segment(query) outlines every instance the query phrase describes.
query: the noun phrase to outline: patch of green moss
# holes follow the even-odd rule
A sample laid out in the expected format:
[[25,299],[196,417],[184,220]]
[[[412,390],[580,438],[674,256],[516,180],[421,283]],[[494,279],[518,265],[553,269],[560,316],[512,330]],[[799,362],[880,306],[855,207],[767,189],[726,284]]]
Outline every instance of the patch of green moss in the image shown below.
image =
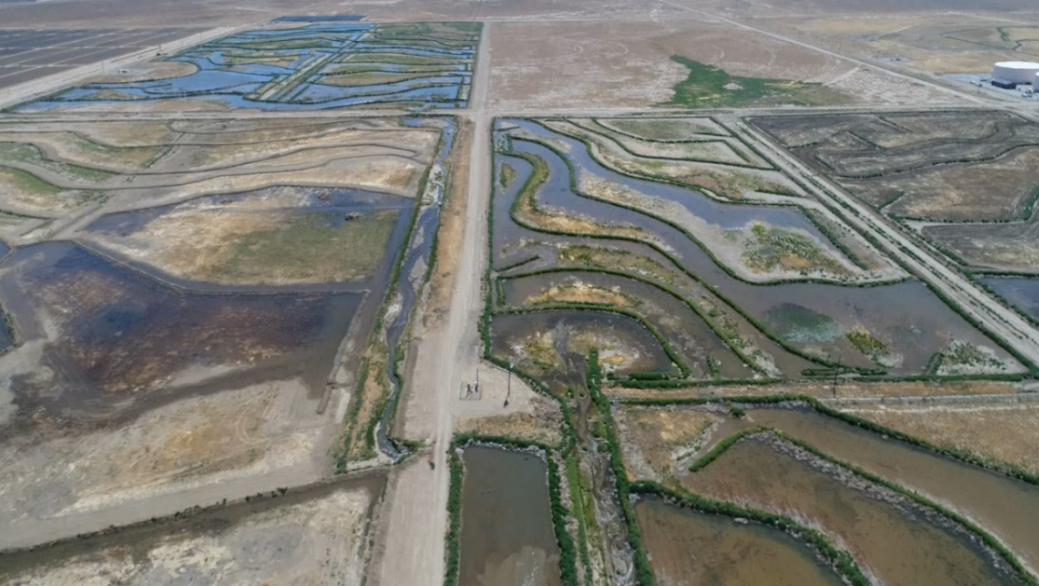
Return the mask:
[[746,242],[746,249],[742,255],[743,262],[752,270],[760,272],[769,272],[779,267],[786,270],[807,271],[815,271],[820,270],[839,275],[847,274],[847,270],[833,257],[821,248],[815,240],[802,233],[756,222],[750,229],[751,238]]
[[507,164],[502,164],[499,177],[500,184],[503,188],[507,188],[511,183],[515,177],[516,173],[514,166]]
[[856,329],[847,333],[846,336],[850,343],[860,352],[865,355],[873,358],[883,356],[888,354],[888,350],[885,344],[880,340],[875,337],[868,331],[860,329]]
[[675,55],[670,58],[690,70],[687,78],[674,86],[675,94],[673,100],[663,105],[673,107],[704,108],[734,107],[754,105],[788,105],[811,106],[836,104],[845,101],[843,95],[820,84],[795,81],[738,76],[732,75],[720,68],[702,63],[679,55]]
[[37,176],[18,169],[4,167],[0,167],[0,184],[6,183],[12,186],[16,190],[25,193],[36,195],[55,196],[62,192],[61,188]]
[[842,328],[831,317],[814,311],[806,307],[791,303],[784,303],[766,312],[766,320],[780,337],[790,342],[807,343],[820,343],[830,341],[842,335]]
[[113,173],[81,166],[54,161],[44,158],[42,153],[36,146],[25,143],[0,143],[0,161],[14,162],[32,165],[58,173],[73,180],[92,182],[100,182],[112,177]]

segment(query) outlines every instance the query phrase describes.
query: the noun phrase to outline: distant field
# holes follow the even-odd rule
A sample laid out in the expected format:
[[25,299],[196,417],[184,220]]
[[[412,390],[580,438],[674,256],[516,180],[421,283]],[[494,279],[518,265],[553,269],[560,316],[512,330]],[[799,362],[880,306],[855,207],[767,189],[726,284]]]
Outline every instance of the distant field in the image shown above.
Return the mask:
[[947,103],[954,100],[922,84],[901,82],[849,62],[791,43],[723,23],[688,18],[647,22],[586,21],[578,22],[518,22],[496,23],[490,36],[492,52],[490,103],[506,108],[651,107],[661,105],[685,107],[725,107],[857,104]]
[[373,24],[337,21],[306,24],[298,27],[251,30],[205,43],[166,59],[152,62],[152,73],[129,72],[125,79],[109,76],[20,107],[19,111],[86,109],[93,111],[152,111],[173,108],[290,110],[382,106],[414,107],[433,105],[442,108],[463,107],[467,104],[480,29],[479,23],[445,23]]
[[190,28],[148,28],[137,29],[0,29],[0,89],[12,86],[80,66],[107,60],[196,34],[204,29]]
[[815,18],[791,17],[761,18],[753,21],[754,25],[784,33],[847,55],[901,68],[909,68],[936,74],[963,73],[983,73],[989,71],[994,62],[1004,60],[1039,60],[1039,14],[1015,14],[1011,20],[961,13],[903,13],[891,11],[865,18],[855,14],[836,12]]

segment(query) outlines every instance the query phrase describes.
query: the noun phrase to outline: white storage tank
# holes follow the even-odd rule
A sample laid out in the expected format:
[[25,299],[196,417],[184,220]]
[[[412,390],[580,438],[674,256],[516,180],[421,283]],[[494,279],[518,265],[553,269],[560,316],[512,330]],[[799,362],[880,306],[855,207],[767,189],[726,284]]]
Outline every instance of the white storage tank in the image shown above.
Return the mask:
[[1037,93],[1039,93],[1039,73],[1036,73],[1035,77],[1033,81],[1033,90]]
[[1039,63],[1018,61],[1009,61],[1005,62],[998,62],[993,66],[992,75],[992,83],[997,86],[1013,88],[1020,84],[1033,84],[1039,71]]

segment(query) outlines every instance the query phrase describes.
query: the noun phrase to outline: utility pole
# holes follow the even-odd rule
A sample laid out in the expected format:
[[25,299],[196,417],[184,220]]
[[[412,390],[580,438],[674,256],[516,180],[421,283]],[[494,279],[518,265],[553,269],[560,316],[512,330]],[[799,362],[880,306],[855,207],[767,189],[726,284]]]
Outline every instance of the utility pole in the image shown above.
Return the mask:
[[840,373],[841,363],[843,351],[840,351],[838,358],[836,367],[834,371],[834,375],[832,385],[832,390],[831,390],[833,398],[836,398],[837,394],[836,392],[838,377]]
[[506,397],[504,401],[504,407],[508,408],[509,400],[511,393],[511,372],[514,366],[514,362],[510,360],[508,369],[507,388],[507,393]]

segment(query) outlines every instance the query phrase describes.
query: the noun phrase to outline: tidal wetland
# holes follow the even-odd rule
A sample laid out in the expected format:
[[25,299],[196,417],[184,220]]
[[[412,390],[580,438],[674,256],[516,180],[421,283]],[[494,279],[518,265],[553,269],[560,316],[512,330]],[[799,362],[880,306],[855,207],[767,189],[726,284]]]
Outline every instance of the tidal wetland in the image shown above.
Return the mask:
[[[548,452],[567,464],[565,483],[572,500],[562,508],[574,519],[563,537],[556,527],[563,584],[594,584],[599,575],[621,584],[964,584],[1033,584],[1039,483],[994,445],[948,448],[848,415],[840,414],[814,399],[781,394],[803,388],[830,401],[848,381],[897,387],[917,380],[940,386],[948,380],[1016,379],[1030,368],[842,220],[756,149],[731,120],[705,117],[596,119],[497,119],[493,130],[494,160],[483,337],[485,356],[560,403],[569,434]],[[566,543],[577,547],[571,580]]]
[[[637,155],[619,139],[636,140],[632,133],[621,134],[615,121],[509,120],[499,121],[495,141],[499,148],[493,233],[496,270],[500,272],[497,301],[506,311],[550,305],[638,314],[683,374],[695,371],[699,378],[742,378],[756,372],[793,378],[837,366],[871,374],[914,375],[1012,374],[1023,370],[1015,359],[869,245],[797,191],[784,176],[712,120],[703,123],[722,135],[703,134],[703,140],[752,153],[738,164],[703,162],[699,158]],[[632,271],[606,266],[574,266],[573,247],[594,248],[629,257]],[[579,277],[584,297],[574,289],[579,285],[559,286],[568,273]],[[643,299],[650,290],[662,301],[634,306],[626,299]],[[684,311],[667,310],[670,324],[660,320],[663,305],[684,306]],[[633,126],[652,136],[657,126]],[[694,366],[689,355],[709,356]],[[733,364],[734,353],[746,365]],[[648,144],[657,139],[637,138]]]
[[356,22],[316,22],[291,25],[285,22],[273,29],[249,30],[196,46],[169,58],[154,62],[152,77],[122,81],[95,81],[19,107],[20,112],[67,110],[110,111],[154,111],[178,102],[182,108],[286,110],[370,107],[374,105],[409,107],[432,105],[442,108],[464,107],[468,101],[481,25],[470,23],[371,24]]
[[[400,331],[410,319],[432,247],[454,128],[450,119],[361,119],[331,120],[171,120],[3,122],[0,167],[15,169],[34,180],[12,184],[13,197],[3,201],[4,212],[26,220],[0,226],[12,246],[0,258],[0,294],[11,343],[0,356],[0,489],[5,495],[0,517],[12,529],[0,541],[5,550],[65,536],[70,526],[86,533],[258,493],[284,495],[283,489],[310,485],[331,475],[328,452],[336,450],[345,427],[356,422],[347,406],[365,396],[353,388],[367,360],[372,329],[385,323]],[[351,585],[361,580],[369,516],[381,490],[348,507],[351,529],[330,539],[348,538],[349,553],[321,566]],[[181,558],[190,541],[156,545],[166,553],[147,553],[158,566],[104,569],[136,583]],[[221,561],[220,568],[198,569],[199,582],[246,575],[252,570]],[[276,578],[287,584],[310,579],[302,561]],[[366,430],[381,418],[376,394],[357,425]],[[402,315],[386,319],[387,296],[410,291],[395,302]],[[394,336],[378,351],[386,362],[398,353]],[[286,534],[281,546],[304,543],[310,537]]]
[[[21,585],[336,584],[343,586],[978,586],[1039,586],[1039,330],[1036,287],[1039,126],[1018,97],[988,106],[986,89],[963,91],[882,52],[923,37],[925,16],[845,17],[839,24],[851,40],[824,31],[831,8],[802,1],[797,23],[763,2],[576,2],[547,11],[537,3],[364,3],[365,14],[340,14],[348,5],[312,4],[309,16],[281,16],[283,5],[144,5],[179,34],[202,31],[190,41],[146,50],[153,27],[126,0],[2,5],[0,18],[19,22],[14,47],[0,46],[0,77],[23,59],[78,51],[48,45],[81,36],[106,45],[139,39],[141,54],[87,71],[53,65],[58,75],[3,92],[0,134],[0,583]],[[1016,54],[1032,26],[996,27],[992,22],[960,33]],[[44,20],[131,22],[135,31],[56,28],[32,32]],[[948,23],[983,18],[945,11],[942,43],[957,44]]]

